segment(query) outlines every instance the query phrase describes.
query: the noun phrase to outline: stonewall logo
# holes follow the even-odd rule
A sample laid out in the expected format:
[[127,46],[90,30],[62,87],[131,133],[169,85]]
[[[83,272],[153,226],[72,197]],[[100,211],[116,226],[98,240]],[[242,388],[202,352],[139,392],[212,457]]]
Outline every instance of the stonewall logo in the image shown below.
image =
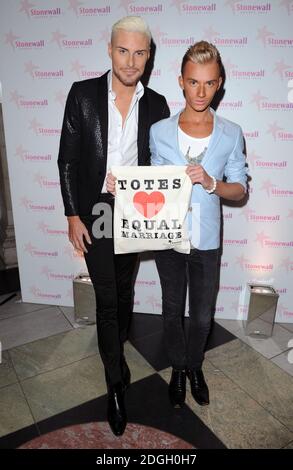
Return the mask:
[[18,109],[43,109],[47,107],[48,105],[48,100],[44,98],[40,99],[32,99],[24,98],[23,95],[20,95],[17,90],[12,91],[14,92],[10,92],[10,102],[14,103]]
[[225,261],[221,261],[221,269],[227,269],[229,266],[229,262]]
[[51,269],[47,266],[43,266],[40,272],[41,276],[47,276],[45,277],[49,280],[62,281],[72,281],[75,277],[75,275],[74,274],[70,274],[56,273]]
[[36,18],[56,18],[60,17],[63,13],[60,7],[53,8],[49,8],[45,9],[35,8],[35,4],[29,2],[29,0],[22,0],[20,3],[20,7],[19,12],[21,12],[25,14],[29,19],[31,18],[35,19]]
[[61,295],[59,294],[54,293],[50,293],[42,291],[38,288],[36,286],[32,286],[30,289],[30,293],[36,298],[41,299],[61,299]]
[[32,153],[25,149],[24,149],[22,145],[18,145],[18,147],[17,147],[14,155],[18,157],[24,162],[47,162],[52,160],[52,155],[50,154],[44,154]]
[[243,134],[246,140],[253,141],[259,139],[260,135],[260,134],[259,130],[251,130],[249,131],[243,131]]
[[234,64],[228,59],[225,63],[225,70],[226,74],[229,79],[244,80],[258,80],[264,78],[265,78],[265,70],[263,69],[247,70],[249,69],[238,69],[238,65]]
[[243,1],[237,0],[227,0],[224,4],[229,6],[233,12],[233,14],[266,14],[271,12],[272,8],[272,6],[270,2],[257,3],[255,2],[244,3]]
[[61,129],[59,128],[47,128],[43,127],[41,123],[38,122],[36,118],[33,118],[30,122],[29,126],[29,130],[32,130],[37,136],[50,137],[60,137],[61,133]]
[[100,70],[102,71],[94,70],[90,70],[86,69],[86,66],[81,64],[79,60],[78,59],[72,62],[71,63],[71,67],[70,71],[76,74],[76,75],[79,79],[83,79],[94,78],[99,77],[104,74],[106,70]]
[[69,0],[69,3],[68,10],[73,12],[76,16],[105,16],[110,14],[111,13],[111,9],[110,5],[100,5],[97,7],[93,7],[85,6],[84,2],[80,2],[79,0]]
[[55,205],[53,204],[43,204],[30,200],[25,196],[23,197],[22,197],[20,201],[20,205],[25,208],[27,212],[34,212],[53,213],[55,210]]
[[254,103],[259,111],[292,111],[293,107],[293,103],[287,101],[283,102],[274,102],[268,101],[268,97],[265,96],[261,94],[260,90],[257,91],[259,92],[254,93],[250,102],[250,103]]
[[240,304],[237,300],[236,302],[232,302],[230,309],[233,311],[242,315],[247,315],[248,310],[248,306],[244,304]]
[[44,235],[55,236],[68,236],[68,230],[63,229],[59,229],[53,228],[49,225],[44,222],[45,221],[40,221],[37,227],[38,231],[42,232]]
[[[279,304],[278,307],[278,314],[280,311],[281,316],[287,318],[292,318],[293,316],[293,311],[288,309],[287,307],[281,304]],[[291,346],[292,348],[292,345]]]
[[257,223],[259,222],[264,223],[262,222],[269,223],[274,223],[279,222],[281,218],[280,214],[260,214],[253,210],[247,205],[242,209],[242,210],[239,215],[244,216],[247,222],[252,222]]
[[243,253],[240,257],[236,257],[234,264],[239,265],[242,271],[260,272],[265,273],[273,271],[274,267],[275,266],[271,263],[256,263],[244,257]]
[[11,46],[13,50],[26,50],[33,49],[40,50],[44,48],[45,46],[45,42],[43,39],[29,40],[20,40],[20,37],[15,35],[12,31],[11,29],[9,32],[5,34],[5,44],[7,44]]
[[93,46],[93,40],[90,38],[80,39],[74,38],[66,39],[67,37],[68,36],[60,32],[60,30],[57,30],[52,33],[51,41],[49,42],[54,43],[56,43],[60,49],[71,49],[88,48]]
[[34,175],[34,179],[33,180],[34,182],[39,184],[40,188],[51,189],[55,189],[60,187],[60,183],[59,181],[51,180],[46,176],[41,174],[39,171],[38,173]]
[[246,47],[248,44],[248,40],[247,36],[243,36],[235,37],[237,36],[229,37],[222,37],[220,33],[215,30],[211,25],[210,27],[205,30],[203,34],[203,38],[217,46],[222,47]]
[[293,246],[293,241],[291,240],[287,241],[279,240],[272,240],[270,236],[266,235],[263,230],[262,232],[258,233],[257,232],[257,236],[255,240],[256,243],[259,243],[262,248],[292,248]]
[[184,108],[185,104],[185,102],[183,101],[169,101],[168,104],[169,108],[173,111],[175,112],[176,111]]
[[165,35],[160,38],[160,44],[166,47],[182,47],[180,46],[188,47],[195,43],[195,39],[193,36],[181,37],[165,37]]
[[178,13],[181,14],[181,13],[188,14],[211,14],[216,12],[217,7],[216,3],[210,2],[199,2],[201,3],[195,5],[194,2],[189,2],[185,0],[173,0],[173,1],[170,5],[171,7],[175,7]]
[[226,221],[224,222],[231,221],[233,219],[233,215],[232,212],[226,212],[228,213],[223,213],[223,219]]
[[235,246],[237,247],[242,246],[246,246],[247,244],[247,239],[224,239],[223,244],[226,246]]
[[247,158],[247,159],[249,163],[249,167],[253,169],[257,169],[266,170],[266,169],[273,170],[271,169],[282,170],[287,169],[287,164],[289,163],[285,160],[263,160],[261,156],[257,155],[254,150],[248,153]]
[[268,197],[272,196],[275,197],[293,197],[293,190],[289,188],[281,188],[274,184],[268,179],[269,180],[265,180],[260,188],[260,190],[265,191]]
[[289,132],[285,131],[283,127],[280,127],[276,121],[274,123],[270,124],[268,130],[267,129],[267,134],[271,134],[275,141],[279,141],[288,142],[293,141],[293,132]]
[[234,101],[221,101],[219,106],[219,110],[226,110],[237,111],[242,108],[243,108],[243,101],[241,100],[238,100]]
[[153,311],[157,310],[156,309],[156,308],[160,308],[161,310],[162,304],[159,298],[154,295],[151,295],[146,298],[145,304],[151,306]]
[[33,257],[48,258],[56,259],[58,256],[58,251],[52,251],[42,250],[32,245],[31,242],[29,242],[24,245],[24,252],[29,254],[29,255]]
[[242,292],[243,287],[241,286],[243,285],[236,286],[238,285],[220,285],[220,286],[219,290],[223,292],[227,292],[236,293]]
[[58,69],[52,70],[41,69],[38,65],[34,64],[30,59],[30,61],[25,63],[24,66],[24,72],[30,75],[32,79],[60,79],[64,78],[64,71],[62,68]]
[[133,0],[121,0],[119,6],[122,7],[127,15],[139,15],[137,16],[156,14],[162,14],[163,12],[163,5],[162,3],[150,2],[151,1],[145,2],[136,2]]
[[271,31],[268,30],[267,26],[258,29],[256,39],[260,41],[263,45],[265,47],[269,46],[270,47],[293,47],[293,38],[291,37],[275,37],[275,33]]

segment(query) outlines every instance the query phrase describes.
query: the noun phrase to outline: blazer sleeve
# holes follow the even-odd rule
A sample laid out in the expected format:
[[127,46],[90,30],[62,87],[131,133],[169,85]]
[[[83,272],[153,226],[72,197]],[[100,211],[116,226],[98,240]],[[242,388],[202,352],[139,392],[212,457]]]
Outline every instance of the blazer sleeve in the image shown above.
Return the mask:
[[247,172],[246,161],[244,151],[244,141],[242,131],[240,127],[238,127],[238,131],[236,140],[235,145],[228,159],[224,172],[226,179],[227,183],[239,183],[243,185],[246,192],[247,186]]
[[163,164],[162,160],[159,155],[157,144],[155,138],[155,132],[153,128],[155,126],[151,126],[150,131],[150,143],[151,161],[151,165],[154,166],[161,165]]
[[78,168],[81,156],[81,129],[79,104],[76,89],[76,83],[74,83],[69,92],[66,103],[61,135],[58,159],[58,163],[60,179],[61,190],[66,216],[78,215],[78,195],[77,197],[78,187],[77,183],[78,175]]

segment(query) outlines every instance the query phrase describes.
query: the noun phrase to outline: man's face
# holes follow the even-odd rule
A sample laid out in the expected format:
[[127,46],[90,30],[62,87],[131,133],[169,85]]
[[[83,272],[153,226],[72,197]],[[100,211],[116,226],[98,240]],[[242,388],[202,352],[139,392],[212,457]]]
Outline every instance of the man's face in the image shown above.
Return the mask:
[[203,112],[208,108],[214,97],[221,85],[222,81],[218,64],[214,61],[204,64],[200,64],[188,61],[185,65],[182,77],[179,77],[179,84],[184,92],[187,106],[197,112]]
[[108,47],[109,55],[112,61],[112,67],[113,73],[122,84],[126,86],[134,86],[138,82],[142,75],[143,75],[146,63],[149,57],[149,42],[147,37],[145,34],[138,32],[128,32],[123,30],[119,30],[113,35],[112,42]]

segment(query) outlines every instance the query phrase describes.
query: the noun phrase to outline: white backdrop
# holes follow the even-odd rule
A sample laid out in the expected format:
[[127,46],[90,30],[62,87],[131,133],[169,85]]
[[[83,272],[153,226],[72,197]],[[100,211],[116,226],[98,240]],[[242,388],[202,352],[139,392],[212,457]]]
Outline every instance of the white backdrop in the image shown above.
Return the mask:
[[[269,2],[258,0],[223,0],[219,1],[149,0],[1,0],[0,22],[1,30],[1,75],[5,130],[23,301],[73,306],[72,279],[78,273],[85,270],[84,260],[72,248],[67,239],[67,224],[64,216],[56,163],[65,101],[69,89],[73,81],[99,76],[111,66],[106,50],[111,25],[121,17],[130,14],[143,15],[150,25],[157,48],[154,66],[149,86],[166,95],[173,115],[183,107],[183,97],[177,83],[181,59],[188,46],[200,39],[206,39],[215,44],[221,52],[227,75],[225,95],[217,113],[240,124],[244,132],[251,178],[249,203],[243,208],[223,207],[224,226],[222,266],[216,316],[222,318],[242,318],[248,310],[243,296],[247,282],[263,282],[272,284],[280,294],[277,316],[279,322],[293,322],[293,296],[292,283],[293,261],[293,190],[292,185],[293,149],[293,0],[276,0]],[[161,295],[158,279],[153,260],[141,263],[136,284],[136,312],[161,313]]]

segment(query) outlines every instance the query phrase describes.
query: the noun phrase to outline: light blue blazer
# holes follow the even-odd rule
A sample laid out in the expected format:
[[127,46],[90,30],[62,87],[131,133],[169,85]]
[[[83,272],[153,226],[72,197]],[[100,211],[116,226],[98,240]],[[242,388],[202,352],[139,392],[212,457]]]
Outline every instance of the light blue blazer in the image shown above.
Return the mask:
[[[247,172],[245,162],[243,134],[240,126],[219,116],[211,109],[215,118],[212,133],[207,150],[202,160],[202,165],[208,174],[213,176],[218,180],[224,180],[229,183],[241,183],[246,190]],[[220,198],[215,194],[208,194],[200,184],[194,184],[191,199],[191,206],[192,210],[189,215],[189,227],[192,246],[202,250],[215,249],[220,246]],[[179,148],[178,139],[178,122],[181,111],[179,113],[156,123],[150,128],[150,139],[151,165],[186,165],[187,161]]]

